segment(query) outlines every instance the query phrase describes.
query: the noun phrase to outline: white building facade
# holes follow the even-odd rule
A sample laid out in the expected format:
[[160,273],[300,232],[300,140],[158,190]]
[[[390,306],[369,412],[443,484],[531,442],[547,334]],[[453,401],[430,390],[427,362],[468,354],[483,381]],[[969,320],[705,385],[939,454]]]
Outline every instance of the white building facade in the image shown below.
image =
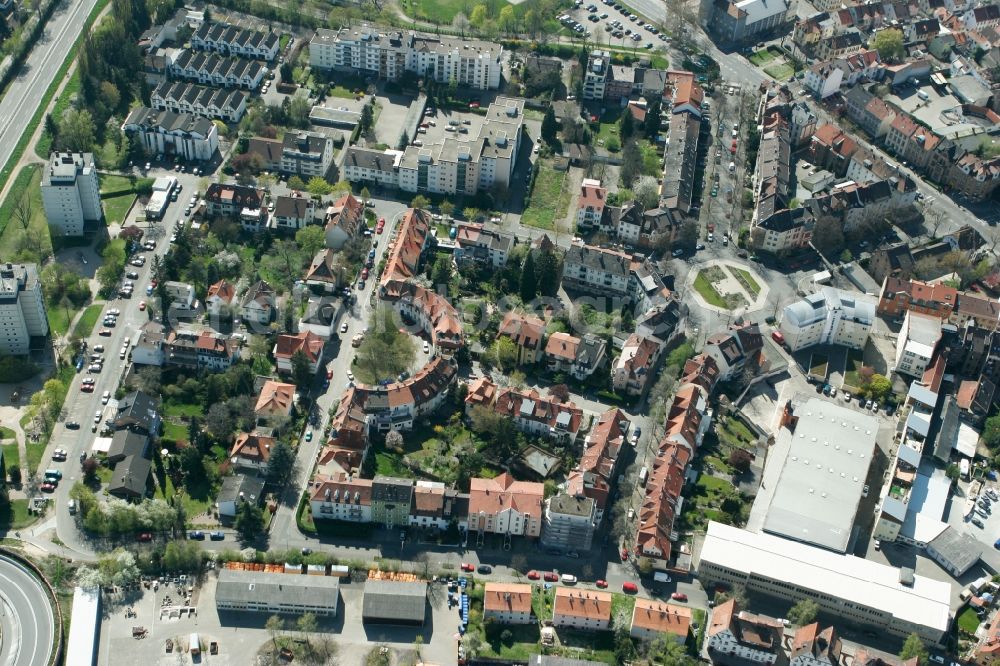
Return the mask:
[[9,355],[24,355],[30,352],[30,338],[48,335],[48,323],[42,290],[38,275],[37,266],[33,264],[1,264],[0,269],[0,354]]
[[92,153],[74,153],[62,152],[52,154],[42,176],[41,188],[43,205],[48,223],[53,235],[70,236],[83,236],[86,221],[98,222],[104,217],[100,199],[100,188],[97,171]]
[[794,352],[817,344],[833,344],[862,349],[867,341],[875,319],[876,305],[874,300],[864,295],[852,293],[829,287],[785,307],[779,328],[789,349]]

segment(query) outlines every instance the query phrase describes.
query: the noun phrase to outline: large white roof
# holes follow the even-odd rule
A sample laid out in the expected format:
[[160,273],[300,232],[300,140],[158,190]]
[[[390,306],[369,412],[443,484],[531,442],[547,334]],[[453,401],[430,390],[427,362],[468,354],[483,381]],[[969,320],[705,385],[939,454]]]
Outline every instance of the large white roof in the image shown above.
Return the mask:
[[790,438],[788,452],[763,525],[765,531],[842,552],[846,551],[874,452],[878,423],[874,416],[825,400],[812,397],[794,409],[798,419],[794,432],[784,428],[777,434],[782,443]]
[[899,583],[899,572],[897,568],[848,555],[843,555],[763,533],[755,533],[710,521],[701,554],[701,561],[769,580],[789,583],[831,597],[892,614],[899,620],[946,632],[950,625],[950,604],[951,589],[949,584],[914,574],[912,587]]

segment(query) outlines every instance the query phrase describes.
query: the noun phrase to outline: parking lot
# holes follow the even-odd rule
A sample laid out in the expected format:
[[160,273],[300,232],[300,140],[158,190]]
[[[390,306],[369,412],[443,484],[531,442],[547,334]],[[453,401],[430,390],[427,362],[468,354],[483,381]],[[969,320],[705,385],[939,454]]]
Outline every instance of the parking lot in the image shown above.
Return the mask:
[[643,22],[644,20],[613,0],[600,0],[602,2],[582,3],[560,15],[560,22],[574,35],[586,35],[595,43],[628,48],[645,48],[650,49],[667,46],[671,40],[657,26]]

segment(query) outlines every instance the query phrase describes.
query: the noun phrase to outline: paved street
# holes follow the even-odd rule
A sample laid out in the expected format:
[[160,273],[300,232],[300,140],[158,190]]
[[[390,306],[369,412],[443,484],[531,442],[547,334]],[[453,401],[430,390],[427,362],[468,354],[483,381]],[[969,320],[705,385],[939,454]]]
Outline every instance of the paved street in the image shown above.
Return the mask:
[[0,663],[21,666],[44,666],[49,663],[50,652],[54,644],[54,618],[48,597],[40,581],[20,563],[5,556],[0,556],[0,628],[3,641],[0,645]]
[[[77,38],[97,0],[71,0],[69,4],[64,4],[56,8],[41,37],[29,55],[21,73],[11,84],[0,102],[0,165],[6,164],[36,110],[40,107],[45,93],[55,77],[66,56],[67,49]],[[4,173],[4,178],[12,175]]]
[[[141,301],[151,300],[144,292],[151,279],[152,255],[165,255],[174,224],[182,218],[185,203],[197,189],[199,177],[186,173],[170,172],[183,186],[177,202],[172,202],[165,213],[163,220],[157,223],[164,231],[155,251],[140,251],[148,259],[143,267],[126,266],[126,271],[136,271],[140,275],[135,281],[135,293],[131,299],[116,298],[109,301],[102,312],[116,307],[121,313],[110,337],[99,336],[98,332],[103,326],[99,320],[87,342],[89,346],[88,353],[92,353],[95,345],[104,345],[106,362],[103,371],[91,374],[86,367],[74,376],[67,399],[66,417],[55,425],[43,461],[43,466],[59,468],[65,475],[51,497],[55,510],[57,535],[67,549],[78,552],[86,559],[93,550],[76,526],[74,517],[69,514],[67,507],[69,491],[82,474],[79,458],[81,453],[89,454],[96,435],[91,429],[97,410],[106,411],[107,407],[101,404],[103,391],[108,391],[114,395],[126,366],[117,356],[126,338],[131,340],[136,330],[149,320],[149,312],[138,309]],[[95,379],[95,390],[89,394],[80,391],[81,382],[87,375]],[[50,459],[55,448],[67,449],[68,456],[67,462],[57,463]],[[65,421],[74,421],[80,424],[80,429],[73,430],[65,428]],[[158,169],[150,171],[151,178],[161,174]],[[107,412],[102,417],[102,421],[109,417]]]

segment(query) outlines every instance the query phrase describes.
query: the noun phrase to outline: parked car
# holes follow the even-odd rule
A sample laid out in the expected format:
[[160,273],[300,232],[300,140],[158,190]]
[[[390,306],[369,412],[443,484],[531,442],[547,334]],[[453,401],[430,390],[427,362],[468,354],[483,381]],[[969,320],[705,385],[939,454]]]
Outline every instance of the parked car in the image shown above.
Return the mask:
[[467,572],[471,572],[475,571],[475,567],[473,564],[469,563],[462,563],[461,566],[461,570]]
[[137,535],[137,541],[142,542],[151,542],[153,538],[152,534],[148,532],[142,532]]
[[606,580],[600,579],[595,582],[595,585],[599,588],[604,589],[608,587],[608,583]]
[[205,536],[203,532],[199,530],[195,530],[197,531],[192,531],[188,532],[188,538],[192,540],[204,540]]
[[532,570],[527,573],[526,577],[530,580],[538,580],[542,577],[540,575],[536,570]]
[[971,520],[972,524],[973,524],[981,529],[985,527],[983,523],[978,518],[974,518]]
[[688,597],[686,594],[679,592],[673,592],[671,595],[671,599],[678,601],[686,602],[688,601]]
[[636,583],[628,581],[622,583],[622,592],[629,594],[636,594],[638,591],[638,587]]
[[559,578],[557,573],[549,571],[550,572],[544,572],[543,577],[546,582],[556,582]]
[[215,541],[219,541],[224,540],[225,536],[223,532],[219,531],[214,531],[209,534],[211,540]]
[[629,552],[627,548],[622,548],[620,553],[621,559],[623,562],[628,560],[629,558]]
[[50,493],[54,491],[56,487],[53,483],[49,482],[44,482],[39,486],[41,491]]

